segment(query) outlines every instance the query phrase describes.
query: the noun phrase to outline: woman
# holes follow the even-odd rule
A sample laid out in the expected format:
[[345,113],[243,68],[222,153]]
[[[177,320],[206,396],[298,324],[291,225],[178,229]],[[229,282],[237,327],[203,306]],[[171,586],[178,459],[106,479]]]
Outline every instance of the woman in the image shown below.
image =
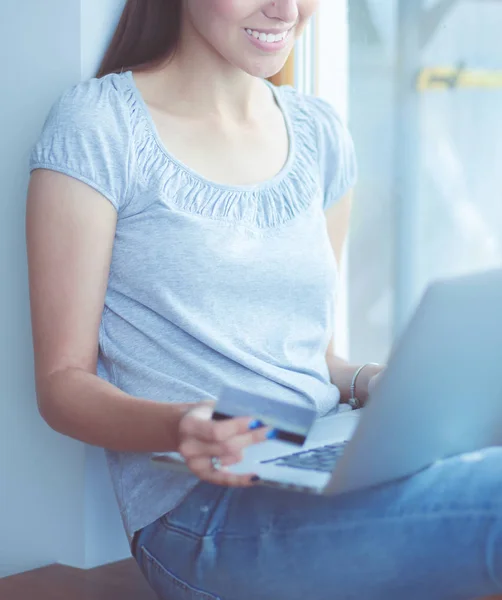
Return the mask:
[[[382,367],[349,365],[334,356],[332,341],[336,268],[345,236],[356,169],[351,137],[332,108],[322,101],[265,82],[281,69],[317,4],[317,0],[129,0],[98,77],[69,88],[54,104],[30,159],[32,175],[27,206],[27,233],[37,389],[40,412],[50,426],[68,436],[106,448],[111,475],[133,554],[160,599],[282,600],[344,598],[469,598],[498,591],[502,574],[500,450],[486,450],[478,464],[461,457],[442,462],[413,477],[361,493],[332,498],[288,493],[257,486],[253,474],[236,477],[223,468],[240,460],[244,447],[264,441],[272,433],[244,418],[219,423],[209,420],[212,404],[225,384],[250,390],[290,402],[314,404],[321,416],[347,400],[355,374],[356,396],[363,402]],[[152,452],[180,451],[193,474],[172,473],[151,467]]]

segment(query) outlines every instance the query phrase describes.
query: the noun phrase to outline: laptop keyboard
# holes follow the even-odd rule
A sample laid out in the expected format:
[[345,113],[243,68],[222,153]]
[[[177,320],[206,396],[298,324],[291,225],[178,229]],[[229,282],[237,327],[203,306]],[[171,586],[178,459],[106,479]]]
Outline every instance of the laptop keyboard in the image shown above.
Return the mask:
[[262,464],[272,464],[279,466],[289,467],[313,471],[326,472],[331,472],[334,468],[335,464],[342,454],[348,441],[328,445],[269,460],[261,461]]

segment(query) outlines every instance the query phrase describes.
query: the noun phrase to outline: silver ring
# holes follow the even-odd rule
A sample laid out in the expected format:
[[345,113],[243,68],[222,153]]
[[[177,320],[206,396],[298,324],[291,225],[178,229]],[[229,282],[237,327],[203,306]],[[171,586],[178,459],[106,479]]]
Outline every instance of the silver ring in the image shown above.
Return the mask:
[[212,457],[211,460],[214,470],[219,471],[221,468],[221,461],[220,459],[216,457]]

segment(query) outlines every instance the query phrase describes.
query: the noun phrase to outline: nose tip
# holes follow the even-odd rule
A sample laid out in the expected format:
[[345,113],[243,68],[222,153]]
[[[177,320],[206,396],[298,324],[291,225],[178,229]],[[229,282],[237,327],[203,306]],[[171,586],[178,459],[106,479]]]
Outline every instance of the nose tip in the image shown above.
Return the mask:
[[279,19],[285,23],[291,24],[290,27],[293,27],[297,23],[299,15],[298,0],[274,0],[270,5],[266,11],[266,15],[270,18]]

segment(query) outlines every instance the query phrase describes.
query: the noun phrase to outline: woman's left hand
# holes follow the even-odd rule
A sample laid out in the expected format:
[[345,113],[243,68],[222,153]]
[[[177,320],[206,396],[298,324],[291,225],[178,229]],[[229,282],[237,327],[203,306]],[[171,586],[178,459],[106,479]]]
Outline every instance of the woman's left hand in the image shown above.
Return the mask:
[[380,372],[373,376],[371,378],[368,383],[368,394],[370,397],[373,393],[381,377],[383,372],[384,372],[385,368],[380,371]]

